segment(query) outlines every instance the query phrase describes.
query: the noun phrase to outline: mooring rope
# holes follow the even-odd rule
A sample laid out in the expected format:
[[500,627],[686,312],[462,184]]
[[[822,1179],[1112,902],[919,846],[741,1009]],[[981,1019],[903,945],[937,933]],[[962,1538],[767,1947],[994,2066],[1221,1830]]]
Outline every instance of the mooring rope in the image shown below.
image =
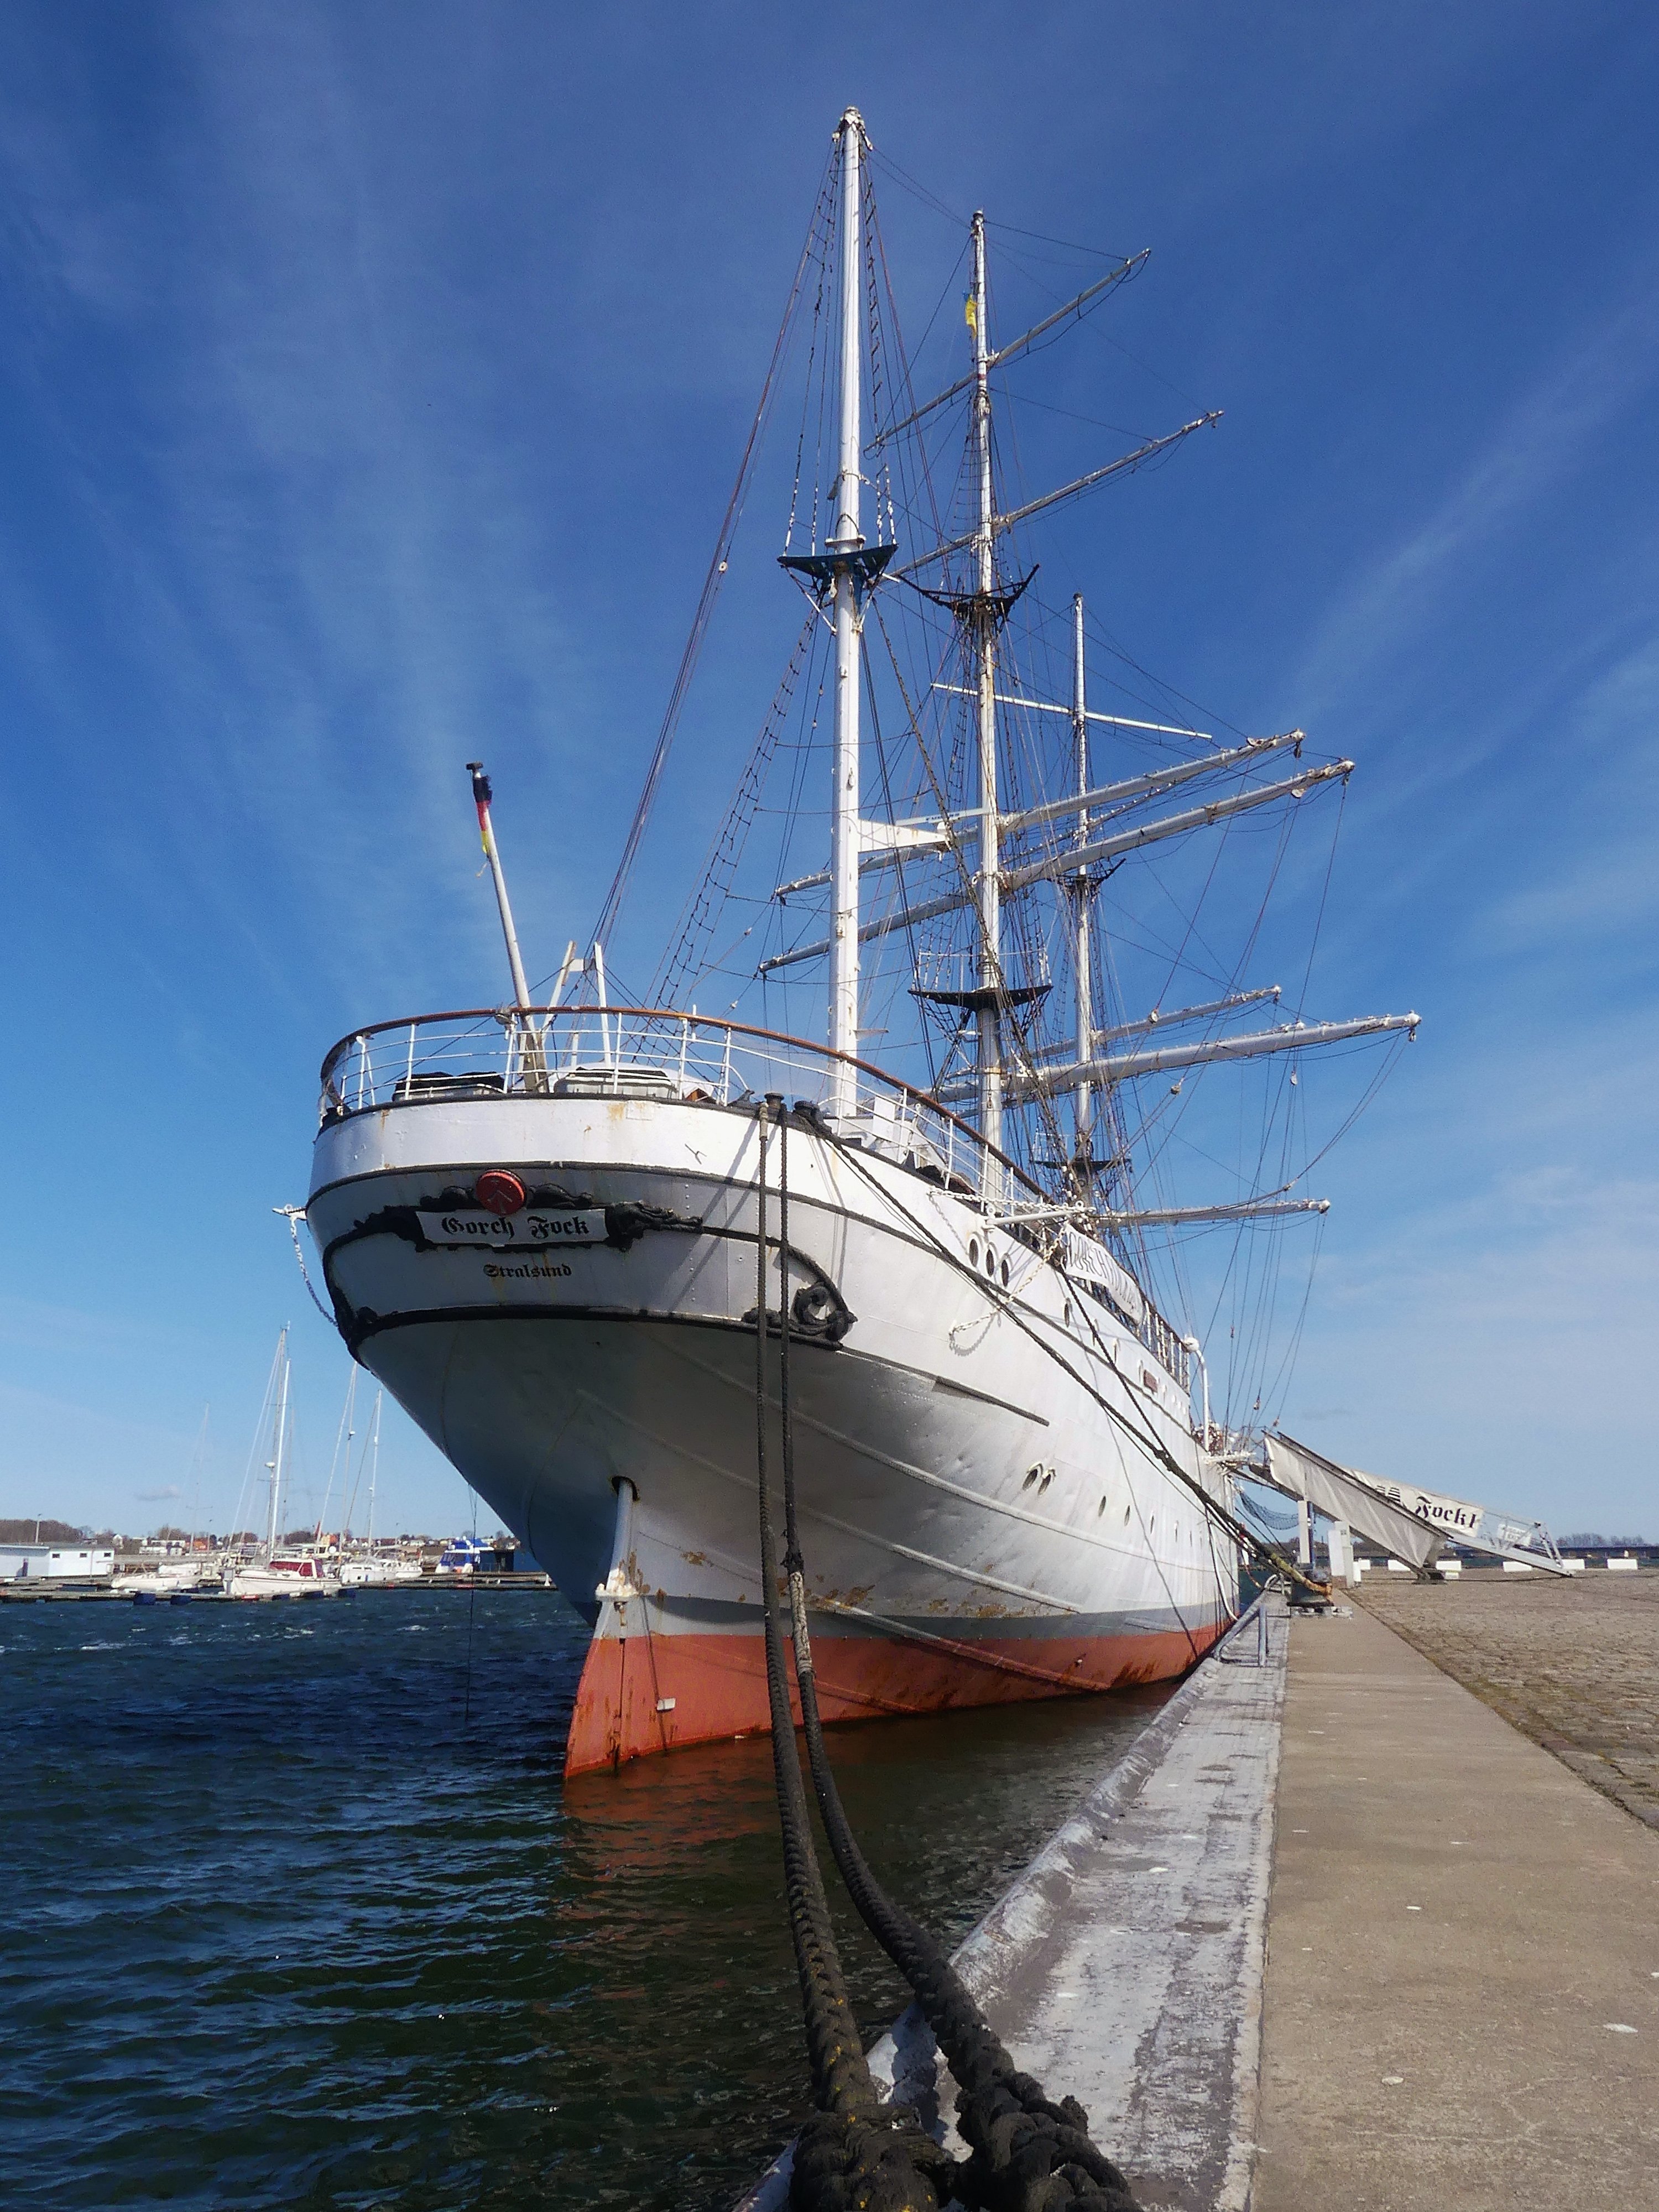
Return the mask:
[[[957,2124],[971,2158],[951,2176],[957,2200],[981,2212],[1138,2212],[1122,2172],[1091,2141],[1085,2109],[1072,2097],[1053,2101],[1034,2078],[1018,2070],[935,1938],[890,1898],[868,1866],[845,1814],[827,1755],[817,1695],[798,1523],[789,1351],[793,1322],[786,1261],[781,1302],[780,1401],[787,1585],[797,1685],[817,1803],[838,1871],[866,1925],[908,1981],[958,2085]],[[769,1097],[761,1109],[760,1237],[763,1277],[765,1265],[765,1127],[769,1109],[779,1115],[779,1249],[788,1251],[787,1117],[781,1097]],[[774,1686],[770,1641],[768,1659],[775,1761],[781,1778],[786,1764],[800,1788],[787,1697]],[[769,1518],[763,1474],[763,1561],[768,1577],[769,1638],[775,1633]],[[757,1406],[764,1423],[764,1350],[757,1351]],[[757,1344],[763,1347],[768,1320],[763,1292],[757,1299]],[[776,1756],[780,1727],[787,1730],[787,1757]]]
[[[952,2196],[957,2163],[924,2132],[910,2108],[881,2103],[868,2068],[836,1945],[796,1747],[778,1608],[779,1569],[769,1492],[767,1413],[768,1282],[767,1180],[768,1104],[758,1110],[756,1399],[760,1553],[769,1705],[790,1925],[800,1984],[807,2049],[817,2111],[797,2138],[790,2189],[791,2212],[937,2212]],[[788,1334],[787,1255],[782,1334],[786,1364]],[[786,1428],[786,1482],[792,1460]]]

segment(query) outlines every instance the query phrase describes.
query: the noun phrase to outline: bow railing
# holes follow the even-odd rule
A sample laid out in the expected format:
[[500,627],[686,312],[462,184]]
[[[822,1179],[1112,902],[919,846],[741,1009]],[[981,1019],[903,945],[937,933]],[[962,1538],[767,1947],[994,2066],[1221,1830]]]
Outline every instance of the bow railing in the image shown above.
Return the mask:
[[840,1139],[917,1170],[961,1194],[1000,1208],[1017,1191],[1042,1195],[1025,1173],[930,1094],[860,1060],[796,1037],[724,1018],[662,1009],[584,1006],[530,1012],[510,1007],[453,1012],[384,1022],[355,1031],[334,1044],[322,1065],[319,1119],[323,1126],[364,1112],[432,1103],[525,1097],[648,1099],[732,1107],[772,1093],[828,1111],[836,1062],[852,1066],[854,1077],[854,1110],[830,1123]]

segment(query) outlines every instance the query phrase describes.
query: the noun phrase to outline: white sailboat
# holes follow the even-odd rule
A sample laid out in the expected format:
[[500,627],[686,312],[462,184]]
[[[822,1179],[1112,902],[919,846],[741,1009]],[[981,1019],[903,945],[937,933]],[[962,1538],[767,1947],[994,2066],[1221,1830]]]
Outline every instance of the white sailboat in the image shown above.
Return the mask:
[[[759,991],[828,971],[823,1038],[696,1010],[782,712],[774,713],[656,990],[635,1006],[607,1003],[602,927],[538,1004],[520,955],[481,763],[473,785],[509,957],[511,1006],[369,1024],[327,1054],[307,1214],[343,1338],[594,1622],[566,1759],[571,1772],[767,1724],[756,1545],[757,1331],[789,1332],[794,1449],[820,1701],[836,1720],[1066,1694],[1182,1672],[1237,1612],[1232,1447],[1191,1394],[1207,1376],[1197,1341],[1159,1310],[1145,1261],[1148,1236],[1207,1221],[1282,1220],[1322,1204],[1276,1189],[1205,1207],[1138,1203],[1127,1101],[1174,1073],[1416,1029],[1415,1014],[1237,1030],[1237,1013],[1279,995],[1255,984],[1139,1020],[1115,1008],[1097,908],[1102,881],[1130,856],[1265,809],[1282,819],[1353,763],[1304,762],[1300,731],[1219,744],[1206,732],[1089,706],[1084,606],[1073,603],[1070,699],[1045,698],[1014,652],[1010,619],[1030,582],[1007,559],[1035,515],[1173,447],[1196,422],[1033,501],[1000,498],[993,429],[994,374],[1133,273],[1125,263],[1011,343],[992,346],[985,219],[971,222],[967,374],[919,406],[878,317],[866,133],[846,112],[802,266],[822,275],[811,353],[835,428],[805,553],[787,538],[782,565],[808,601],[784,701],[821,641],[834,720],[825,788],[791,802],[804,836],[829,813],[829,851],[758,904],[772,947],[752,971]],[[872,616],[896,599],[935,627],[929,652],[883,677],[902,734],[864,726]],[[959,514],[930,495],[926,437],[964,414]],[[1164,749],[1133,775],[1097,775],[1091,746],[1101,731]],[[864,1040],[904,1017],[911,1041],[875,1065]]]
[[[377,1388],[360,1476],[368,1468],[367,1526],[360,1549],[352,1550],[341,1562],[338,1577],[344,1588],[386,1588],[422,1581],[424,1574],[418,1560],[375,1548],[374,1522],[384,1392]],[[355,1485],[345,1517],[349,1536],[356,1494]]]
[[280,1543],[282,1508],[292,1442],[290,1412],[291,1361],[285,1328],[279,1339],[275,1370],[276,1377],[270,1457],[266,1463],[268,1480],[268,1526],[266,1540],[258,1555],[238,1568],[226,1584],[229,1596],[239,1600],[292,1599],[339,1595],[341,1583],[315,1547],[283,1547]]

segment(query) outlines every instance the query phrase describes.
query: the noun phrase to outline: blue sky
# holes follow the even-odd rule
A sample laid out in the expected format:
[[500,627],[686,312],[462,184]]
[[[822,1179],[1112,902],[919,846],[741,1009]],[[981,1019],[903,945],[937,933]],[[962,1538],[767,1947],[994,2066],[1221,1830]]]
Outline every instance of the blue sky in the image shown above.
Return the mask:
[[[1559,1528],[1659,1522],[1644,1385],[1659,1304],[1654,1127],[1659,335],[1659,21],[1596,5],[873,9],[357,5],[11,7],[0,36],[0,696],[9,1018],[2,1104],[15,1180],[0,1272],[0,1509],[138,1528],[185,1510],[196,1425],[213,1407],[204,1512],[228,1517],[277,1325],[295,1322],[304,1482],[319,1489],[347,1363],[304,1296],[274,1204],[303,1196],[321,1050],[359,1020],[499,995],[499,949],[459,765],[481,750],[495,772],[520,923],[539,972],[598,908],[662,708],[839,109],[857,100],[878,149],[953,209],[1117,250],[1152,247],[1152,267],[1066,373],[1073,412],[1155,428],[1212,405],[1226,419],[1170,468],[1067,519],[1065,549],[1115,634],[1165,678],[1246,728],[1302,726],[1357,760],[1320,961],[1328,1010],[1419,1008],[1423,1036],[1320,1181],[1334,1204],[1285,1425],[1341,1456],[1542,1514]],[[665,819],[616,957],[647,970],[769,692],[796,618],[770,567],[782,516],[756,511],[672,774]],[[471,1511],[460,1481],[397,1416],[383,1457],[386,1525],[460,1526]],[[881,185],[902,304],[936,298],[957,245],[923,203]]]

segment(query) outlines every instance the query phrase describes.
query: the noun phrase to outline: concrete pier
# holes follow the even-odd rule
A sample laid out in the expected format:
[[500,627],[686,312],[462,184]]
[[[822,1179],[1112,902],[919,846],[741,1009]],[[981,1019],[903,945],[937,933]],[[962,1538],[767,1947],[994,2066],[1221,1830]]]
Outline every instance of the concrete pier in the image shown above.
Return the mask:
[[1659,1838],[1358,1607],[1350,1618],[1298,1620],[1291,1625],[1269,1928],[1255,2212],[1498,2212],[1548,2201],[1659,2208]]
[[[1185,1686],[956,1954],[957,1968],[1019,2064],[1088,2109],[1096,2141],[1123,2166],[1146,2212],[1507,2212],[1524,2204],[1573,2202],[1659,2212],[1659,1832],[1603,1795],[1360,1607],[1290,1619],[1273,1596],[1264,1636],[1249,1621]],[[872,2052],[872,2070],[954,2149],[953,2083],[914,2008]],[[787,2153],[746,2202],[745,2212],[775,2212],[787,2201]]]
[[[956,1967],[1017,2061],[1057,2094],[1076,2095],[1087,2109],[1096,2142],[1125,2168],[1146,2212],[1243,2212],[1248,2198],[1259,2069],[1260,2009],[1286,1632],[1283,1601],[1274,1595],[1199,1668],[955,1954]],[[963,2155],[953,2123],[956,2086],[914,2007],[870,2054],[878,2083],[916,2107],[938,2137]],[[787,2202],[787,2152],[745,2203],[744,2212],[775,2212]]]

